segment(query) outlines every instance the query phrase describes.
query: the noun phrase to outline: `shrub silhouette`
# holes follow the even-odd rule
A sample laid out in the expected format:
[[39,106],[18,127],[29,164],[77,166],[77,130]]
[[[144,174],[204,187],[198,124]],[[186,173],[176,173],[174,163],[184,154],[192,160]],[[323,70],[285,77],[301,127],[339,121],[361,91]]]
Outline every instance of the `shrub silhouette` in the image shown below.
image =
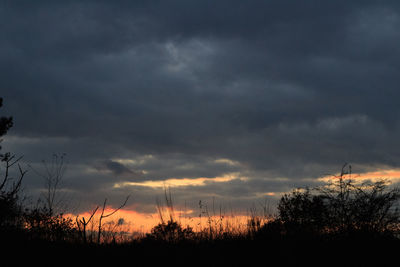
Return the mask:
[[327,234],[332,233],[344,235],[357,233],[381,235],[385,234],[393,236],[397,234],[400,216],[397,206],[400,196],[400,192],[398,188],[389,189],[387,182],[383,180],[375,182],[365,182],[361,184],[357,184],[351,179],[345,177],[350,172],[344,172],[344,166],[340,175],[335,181],[323,187],[311,189],[296,189],[292,193],[283,195],[278,205],[278,209],[279,213],[278,218],[284,225],[287,233],[296,233],[301,229],[301,233],[314,234]]
[[278,206],[279,218],[290,231],[296,232],[300,230],[310,232],[321,232],[329,222],[328,209],[321,196],[312,195],[309,189],[303,191],[296,189],[290,194],[285,194],[281,199]]
[[191,227],[182,228],[181,224],[175,221],[171,220],[170,220],[166,223],[161,223],[156,226],[152,229],[150,234],[147,234],[147,238],[150,239],[154,240],[167,242],[171,243],[180,242],[178,241],[192,240],[195,236],[195,234]]
[[41,240],[45,240],[53,242],[73,241],[78,240],[78,233],[74,226],[73,220],[71,218],[67,218],[63,217],[63,214],[54,215],[46,208],[36,208],[34,209],[26,210],[24,214],[24,220],[26,228],[27,233],[30,239]]

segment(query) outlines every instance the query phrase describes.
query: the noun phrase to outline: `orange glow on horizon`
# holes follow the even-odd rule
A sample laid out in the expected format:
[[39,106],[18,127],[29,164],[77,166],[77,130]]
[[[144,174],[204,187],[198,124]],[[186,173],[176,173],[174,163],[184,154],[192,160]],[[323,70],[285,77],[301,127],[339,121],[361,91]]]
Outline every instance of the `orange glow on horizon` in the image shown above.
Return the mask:
[[[225,214],[208,216],[188,216],[192,211],[187,211],[186,214],[182,211],[175,210],[173,218],[184,227],[190,226],[194,231],[201,231],[205,229],[209,229],[211,227],[214,229],[224,229],[236,232],[240,232],[245,230],[250,216],[248,215],[236,215],[232,214],[228,215]],[[142,233],[140,234],[150,233],[152,228],[162,222],[158,213],[141,213],[133,210],[125,209],[121,209],[115,213],[112,217],[103,220],[102,225],[106,225],[111,222],[117,223],[119,219],[123,219],[124,225],[128,232],[133,233]],[[78,219],[83,217],[87,220],[91,216],[91,212],[84,212],[77,215],[69,214],[64,216],[75,219],[78,215]],[[99,218],[101,213],[98,209],[91,223],[95,225],[94,228],[98,227]],[[163,216],[164,221],[167,222],[170,218],[167,211]],[[110,208],[106,208],[103,214],[109,214],[114,210]]]
[[[125,209],[121,209],[111,216],[111,217],[104,219],[102,224],[106,224],[112,222],[117,223],[119,219],[123,219],[125,227],[129,228],[129,232],[136,232],[145,233],[150,232],[151,228],[158,224],[160,220],[158,213],[141,213],[133,210]],[[66,214],[66,217],[74,218],[75,219],[78,215],[78,219],[84,217],[87,221],[91,215],[91,211],[87,211],[79,214]],[[97,210],[96,214],[95,214],[91,223],[97,226],[99,221],[101,210]],[[108,206],[104,211],[105,215],[109,214],[115,210],[109,207]]]
[[[218,227],[223,226],[224,229],[228,229],[236,231],[241,231],[246,229],[248,221],[252,216],[237,213],[208,216],[200,216],[198,215],[192,216],[196,213],[192,210],[183,211],[175,208],[173,218],[177,221],[184,227],[188,226],[193,228],[194,231],[200,231],[211,227]],[[119,219],[123,218],[122,225],[129,229],[129,233],[141,233],[143,234],[151,232],[152,228],[161,222],[160,216],[158,212],[150,213],[144,213],[135,211],[133,206],[131,207],[122,209],[117,212],[111,217],[103,220],[103,225],[112,222],[118,222]],[[178,179],[170,179],[163,181],[148,181],[140,183],[132,183],[128,182],[114,185],[114,187],[135,185],[165,188],[167,181],[169,186],[199,186],[204,185],[209,182],[223,182],[235,179],[243,179],[239,175],[233,174],[214,178]],[[374,182],[383,179],[387,180],[392,183],[400,182],[400,169],[393,169],[389,170],[380,170],[363,173],[353,173],[350,175],[345,175],[344,178],[351,178],[355,183],[369,181]],[[329,175],[317,179],[318,181],[326,183],[333,180],[337,179],[339,175]],[[270,196],[279,196],[285,192],[274,192],[268,191],[263,193],[257,194],[261,197]],[[166,207],[162,212],[163,218],[165,222],[169,220],[169,211]],[[91,212],[87,211],[79,214],[79,218],[85,217],[86,220],[91,216]],[[93,219],[93,225],[98,223],[101,210],[98,210]],[[108,206],[105,210],[105,214],[109,214],[115,210]],[[74,219],[77,215],[68,214],[67,216]]]
[[[383,179],[388,181],[392,183],[400,182],[400,170],[396,169],[392,169],[390,170],[385,170],[375,171],[363,173],[354,173],[350,175],[345,175],[345,178],[350,178],[356,182],[363,182],[368,181],[375,182]],[[338,175],[334,176],[335,175],[328,175],[330,176],[325,176],[317,179],[318,181],[327,182],[338,178]]]

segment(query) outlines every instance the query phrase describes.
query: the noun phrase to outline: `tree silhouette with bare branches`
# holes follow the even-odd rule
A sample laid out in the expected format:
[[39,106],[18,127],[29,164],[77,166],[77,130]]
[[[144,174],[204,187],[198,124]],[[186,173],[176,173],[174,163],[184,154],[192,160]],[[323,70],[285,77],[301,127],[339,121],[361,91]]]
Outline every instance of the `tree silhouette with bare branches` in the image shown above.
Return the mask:
[[[4,174],[2,179],[0,182],[0,226],[2,229],[6,229],[10,227],[13,227],[21,223],[20,221],[21,208],[18,202],[18,194],[21,188],[22,181],[26,173],[22,168],[19,163],[23,156],[17,158],[13,155],[7,152],[8,153],[0,154],[0,161],[4,166]],[[13,125],[13,121],[12,117],[0,117],[0,137],[6,134]],[[11,174],[11,170],[14,166],[18,166],[18,172],[15,174]],[[1,108],[4,100],[0,97],[0,106]],[[0,138],[0,143],[2,140]]]
[[351,167],[345,164],[339,176],[327,185],[322,187],[311,189],[296,189],[292,193],[283,195],[278,206],[279,214],[279,218],[284,224],[287,230],[294,233],[307,231],[317,234],[325,233],[350,234],[358,233],[378,235],[387,234],[394,236],[397,233],[400,222],[400,213],[398,207],[400,196],[400,188],[390,188],[388,182],[384,180],[373,182],[356,183],[351,177]]

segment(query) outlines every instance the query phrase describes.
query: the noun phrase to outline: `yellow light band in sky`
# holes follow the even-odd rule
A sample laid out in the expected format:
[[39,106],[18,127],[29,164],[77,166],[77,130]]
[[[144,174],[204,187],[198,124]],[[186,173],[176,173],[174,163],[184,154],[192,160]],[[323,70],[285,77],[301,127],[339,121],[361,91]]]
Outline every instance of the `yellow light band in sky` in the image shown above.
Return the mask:
[[[392,169],[390,170],[383,170],[370,172],[362,173],[354,173],[350,175],[346,175],[344,178],[350,178],[356,182],[363,182],[368,181],[375,182],[383,179],[388,181],[392,183],[400,182],[400,170],[396,169]],[[335,176],[330,175],[319,178],[318,177],[318,181],[324,182],[328,182],[334,179],[338,179],[339,174]]]
[[130,186],[141,186],[155,188],[174,187],[197,186],[203,186],[208,183],[212,183],[227,182],[237,179],[246,179],[244,178],[238,178],[238,173],[231,173],[220,177],[210,178],[201,177],[199,178],[184,178],[180,179],[176,178],[172,178],[164,180],[156,181],[153,180],[140,182],[123,182],[114,184],[113,188],[120,188]]

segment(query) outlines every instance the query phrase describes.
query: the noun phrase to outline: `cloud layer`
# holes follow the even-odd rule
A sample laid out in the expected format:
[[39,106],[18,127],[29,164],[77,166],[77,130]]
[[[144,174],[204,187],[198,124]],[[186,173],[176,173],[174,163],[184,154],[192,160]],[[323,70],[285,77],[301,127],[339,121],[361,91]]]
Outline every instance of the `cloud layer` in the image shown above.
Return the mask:
[[[128,182],[163,181],[169,179],[215,178],[234,173],[237,178],[223,183],[210,182],[202,186],[187,186],[174,189],[177,199],[195,202],[202,198],[218,197],[223,200],[240,202],[244,206],[263,197],[269,192],[284,192],[295,186],[314,183],[316,178],[338,171],[344,162],[351,162],[359,172],[380,168],[398,168],[400,163],[399,92],[400,33],[400,5],[395,1],[334,1],[328,3],[319,1],[183,1],[165,1],[9,1],[0,5],[0,28],[2,32],[0,47],[1,96],[5,99],[2,113],[14,116],[15,124],[4,142],[3,148],[24,155],[26,161],[38,166],[53,153],[67,153],[69,162],[67,177],[70,190],[86,205],[109,195],[118,201],[131,192],[144,211],[150,211],[159,189],[136,186],[114,188],[115,183]],[[39,188],[42,183],[32,176],[29,186]]]

